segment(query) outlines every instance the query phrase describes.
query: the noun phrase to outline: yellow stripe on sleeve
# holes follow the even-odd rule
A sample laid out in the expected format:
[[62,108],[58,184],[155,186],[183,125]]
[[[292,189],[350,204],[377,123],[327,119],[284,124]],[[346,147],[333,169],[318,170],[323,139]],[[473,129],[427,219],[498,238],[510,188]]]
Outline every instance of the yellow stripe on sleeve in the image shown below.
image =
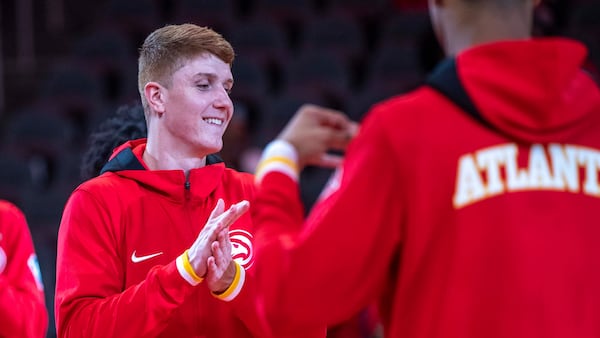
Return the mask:
[[238,263],[234,261],[236,269],[234,279],[230,286],[223,292],[218,294],[213,292],[213,296],[224,301],[230,301],[234,299],[240,292],[242,288],[245,281],[245,269],[238,264]]
[[196,285],[203,281],[203,278],[198,276],[194,270],[189,260],[189,250],[187,250],[177,258],[176,263],[177,268],[181,276],[192,285]]

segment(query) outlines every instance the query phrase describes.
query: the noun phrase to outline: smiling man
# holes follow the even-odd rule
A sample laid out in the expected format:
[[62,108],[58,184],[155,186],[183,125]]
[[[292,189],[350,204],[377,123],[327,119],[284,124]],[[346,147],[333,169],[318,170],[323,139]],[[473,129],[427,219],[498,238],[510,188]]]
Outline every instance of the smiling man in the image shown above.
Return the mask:
[[[252,200],[254,192],[253,176],[228,169],[214,154],[222,149],[222,137],[234,113],[229,93],[233,85],[231,66],[235,55],[232,47],[222,36],[210,29],[190,24],[166,26],[150,33],[140,50],[138,83],[148,131],[147,138],[127,142],[116,149],[100,175],[85,182],[74,191],[66,205],[59,231],[57,266],[56,311],[58,336],[63,337],[247,337],[260,336],[252,313],[244,315],[241,311],[254,309],[244,303],[253,300],[251,283],[245,276],[252,263],[252,222],[247,211],[248,203],[232,204],[241,200]],[[244,251],[237,250],[233,259],[229,239],[244,244]],[[226,204],[232,208],[224,212]]]

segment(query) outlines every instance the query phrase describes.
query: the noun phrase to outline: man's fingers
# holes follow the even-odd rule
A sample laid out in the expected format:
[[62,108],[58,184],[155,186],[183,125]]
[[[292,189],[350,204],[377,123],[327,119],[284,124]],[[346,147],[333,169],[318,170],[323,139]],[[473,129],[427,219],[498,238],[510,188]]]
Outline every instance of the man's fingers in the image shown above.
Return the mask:
[[221,241],[221,239],[226,240],[229,238],[229,233],[227,228],[223,228],[218,234],[217,240]]
[[343,157],[339,155],[337,155],[325,153],[320,156],[319,161],[316,165],[326,168],[335,168],[341,165],[343,161]]
[[223,199],[219,198],[217,203],[215,207],[211,213],[210,218],[215,218],[223,213],[224,209],[224,203]]
[[215,220],[217,223],[217,227],[216,232],[218,233],[235,222],[235,221],[249,209],[249,202],[245,200],[231,206],[229,209],[217,217]]
[[315,106],[310,106],[311,112],[316,115],[320,125],[336,129],[342,131],[349,131],[353,129],[357,124],[348,117],[344,112],[323,107]]
[[322,109],[320,119],[320,124],[338,130],[342,130],[346,129],[348,124],[351,122],[345,114],[339,111],[332,110],[326,109]]
[[348,127],[346,130],[347,137],[351,139],[357,136],[360,129],[360,124],[356,122],[352,121],[351,121],[347,127]]
[[213,256],[209,256],[207,260],[207,276],[209,275],[211,276],[217,273],[218,273],[218,268],[216,264],[215,259]]
[[349,131],[350,130],[330,130],[328,136],[327,146],[329,150],[342,150],[340,151],[346,150],[348,146],[352,140],[354,136],[353,130]]
[[227,254],[223,249],[221,243],[217,242],[213,242],[212,245],[212,250],[214,259],[215,257],[215,262],[217,266],[225,264],[230,258],[231,260],[231,255],[227,256]]
[[350,141],[356,134],[358,130],[358,124],[350,119],[342,112],[321,107],[311,106],[310,112],[317,116],[312,119],[318,121],[318,126],[312,127],[313,132],[317,133],[316,138],[319,133],[324,137],[325,145],[328,149],[345,150]]
[[218,241],[220,246],[226,251],[224,252],[229,252],[232,250],[226,250],[231,248],[231,244],[229,234],[229,228],[226,228],[220,232],[217,237],[217,241]]
[[210,272],[216,272],[218,269],[218,263],[222,258],[223,255],[220,249],[219,243],[215,241],[211,243],[211,247],[212,255],[208,257],[207,262],[207,268],[208,266]]
[[214,255],[212,256],[217,255],[221,252],[219,252],[220,248],[219,243],[216,241],[215,241],[211,243],[211,250],[213,254]]
[[239,210],[242,214],[246,212],[249,208],[250,204],[249,201],[245,200],[243,200],[235,204],[236,208],[240,209]]

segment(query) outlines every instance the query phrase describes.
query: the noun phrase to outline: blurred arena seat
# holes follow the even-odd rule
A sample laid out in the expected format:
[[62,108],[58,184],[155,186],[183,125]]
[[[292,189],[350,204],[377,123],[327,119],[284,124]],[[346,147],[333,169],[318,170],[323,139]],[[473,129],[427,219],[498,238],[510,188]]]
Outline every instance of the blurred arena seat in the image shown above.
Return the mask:
[[283,64],[289,59],[289,48],[286,34],[280,26],[270,21],[260,20],[253,18],[239,23],[231,29],[228,37],[236,52],[236,63],[241,60],[252,61],[261,65],[266,73],[273,72],[279,72]]
[[214,29],[220,33],[225,35],[234,25],[235,20],[236,2],[232,0],[175,0],[174,9],[173,23],[194,23],[202,26],[206,26]]
[[366,41],[365,32],[359,23],[353,19],[338,15],[328,15],[316,18],[306,23],[301,33],[301,46],[302,50],[315,50],[330,53],[348,66],[352,65],[365,54]]
[[321,97],[328,107],[340,107],[349,94],[350,90],[350,76],[346,66],[331,55],[326,52],[315,50],[309,50],[300,54],[295,58],[291,60],[284,70],[284,79],[285,91],[289,93],[296,92],[297,96],[306,97]]

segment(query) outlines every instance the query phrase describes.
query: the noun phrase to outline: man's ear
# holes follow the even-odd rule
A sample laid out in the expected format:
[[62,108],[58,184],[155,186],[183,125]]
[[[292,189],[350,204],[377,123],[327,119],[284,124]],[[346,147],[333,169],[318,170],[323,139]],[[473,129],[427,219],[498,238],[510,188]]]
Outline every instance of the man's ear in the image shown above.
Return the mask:
[[155,111],[159,113],[164,113],[165,108],[164,107],[164,88],[159,83],[155,82],[148,82],[144,87],[144,94],[147,102],[152,111]]

